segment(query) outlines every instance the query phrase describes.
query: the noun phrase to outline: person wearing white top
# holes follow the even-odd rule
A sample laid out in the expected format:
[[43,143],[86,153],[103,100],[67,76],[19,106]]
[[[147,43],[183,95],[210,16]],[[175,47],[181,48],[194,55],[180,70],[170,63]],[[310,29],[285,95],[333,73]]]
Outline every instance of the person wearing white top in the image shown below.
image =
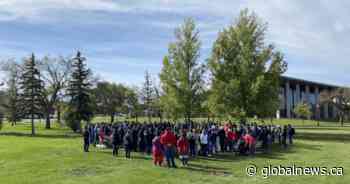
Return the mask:
[[202,132],[200,136],[201,151],[201,155],[203,156],[207,156],[208,154],[208,135],[206,131],[204,130],[202,130]]

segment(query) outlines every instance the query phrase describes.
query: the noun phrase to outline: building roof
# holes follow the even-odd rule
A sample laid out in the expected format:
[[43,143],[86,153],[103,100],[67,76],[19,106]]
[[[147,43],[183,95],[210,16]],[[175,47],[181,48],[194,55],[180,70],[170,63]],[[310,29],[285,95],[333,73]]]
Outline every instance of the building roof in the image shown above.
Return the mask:
[[285,81],[290,81],[295,82],[302,83],[310,85],[316,85],[323,88],[338,88],[342,86],[340,86],[329,84],[318,82],[302,79],[288,76],[281,76],[282,80]]

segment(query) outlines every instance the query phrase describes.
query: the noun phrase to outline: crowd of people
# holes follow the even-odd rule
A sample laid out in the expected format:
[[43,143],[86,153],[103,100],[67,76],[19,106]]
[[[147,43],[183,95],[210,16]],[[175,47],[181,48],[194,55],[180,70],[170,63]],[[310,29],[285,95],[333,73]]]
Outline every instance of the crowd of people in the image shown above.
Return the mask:
[[206,123],[178,123],[174,124],[169,122],[163,123],[147,123],[125,122],[120,122],[112,124],[102,123],[90,124],[85,127],[83,135],[84,139],[84,151],[88,152],[91,144],[97,147],[112,147],[112,156],[117,156],[120,148],[124,148],[126,158],[131,158],[131,152],[139,152],[143,154],[152,154],[153,162],[156,165],[163,166],[164,156],[168,167],[176,167],[175,160],[176,155],[181,161],[183,166],[187,166],[189,159],[198,156],[208,157],[221,152],[229,152],[240,155],[254,155],[257,150],[267,153],[271,151],[272,144],[276,143],[287,149],[288,144],[293,144],[293,137],[295,133],[295,129],[290,125],[281,126],[275,125],[259,125],[255,123],[242,124],[242,123],[237,124],[230,122],[221,124],[212,122]]

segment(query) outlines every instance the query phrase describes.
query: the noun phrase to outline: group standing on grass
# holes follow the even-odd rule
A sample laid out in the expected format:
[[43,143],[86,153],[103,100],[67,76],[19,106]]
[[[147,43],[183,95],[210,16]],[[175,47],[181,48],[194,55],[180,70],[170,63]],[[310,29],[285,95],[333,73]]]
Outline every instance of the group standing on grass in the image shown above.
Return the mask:
[[175,159],[176,155],[181,161],[183,166],[187,166],[189,159],[198,156],[206,157],[225,152],[232,153],[239,155],[254,155],[257,149],[265,153],[270,153],[272,144],[276,143],[280,145],[284,148],[287,148],[288,144],[293,144],[293,137],[295,133],[295,129],[290,125],[279,126],[277,125],[257,125],[256,123],[244,124],[238,124],[227,122],[222,126],[218,123],[211,122],[207,123],[179,123],[175,124],[169,123],[154,123],[118,122],[120,123],[110,124],[104,123],[90,124],[85,127],[83,135],[84,139],[84,151],[88,153],[90,143],[97,147],[112,147],[112,156],[117,156],[119,148],[123,147],[125,151],[125,157],[131,159],[131,152],[139,152],[143,154],[152,154],[153,161],[154,165],[162,166],[165,157],[168,167],[172,167],[176,168]]

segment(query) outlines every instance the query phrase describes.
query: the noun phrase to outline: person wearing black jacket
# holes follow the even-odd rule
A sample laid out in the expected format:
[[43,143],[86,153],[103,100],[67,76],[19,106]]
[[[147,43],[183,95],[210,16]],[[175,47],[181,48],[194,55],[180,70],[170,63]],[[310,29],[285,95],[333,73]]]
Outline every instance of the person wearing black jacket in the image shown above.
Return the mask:
[[113,156],[117,156],[118,154],[119,145],[121,144],[120,129],[118,128],[114,128],[114,130],[112,138],[112,147],[113,149],[112,154]]
[[224,130],[223,127],[220,127],[219,132],[218,130],[218,135],[219,139],[220,147],[221,152],[225,152],[225,143],[226,135]]
[[133,142],[132,137],[133,137],[131,132],[130,131],[129,129],[125,135],[124,134],[123,141],[125,152],[125,157],[130,159],[131,157],[132,144]]
[[87,127],[85,127],[83,135],[84,143],[84,147],[83,145],[84,152],[89,152],[89,148],[90,140],[89,142],[90,133]]
[[288,125],[287,132],[289,143],[289,144],[293,144],[293,137],[295,134],[295,130],[289,123]]
[[286,124],[283,128],[282,133],[282,144],[284,148],[287,148],[287,135],[288,134],[287,130],[288,132]]

